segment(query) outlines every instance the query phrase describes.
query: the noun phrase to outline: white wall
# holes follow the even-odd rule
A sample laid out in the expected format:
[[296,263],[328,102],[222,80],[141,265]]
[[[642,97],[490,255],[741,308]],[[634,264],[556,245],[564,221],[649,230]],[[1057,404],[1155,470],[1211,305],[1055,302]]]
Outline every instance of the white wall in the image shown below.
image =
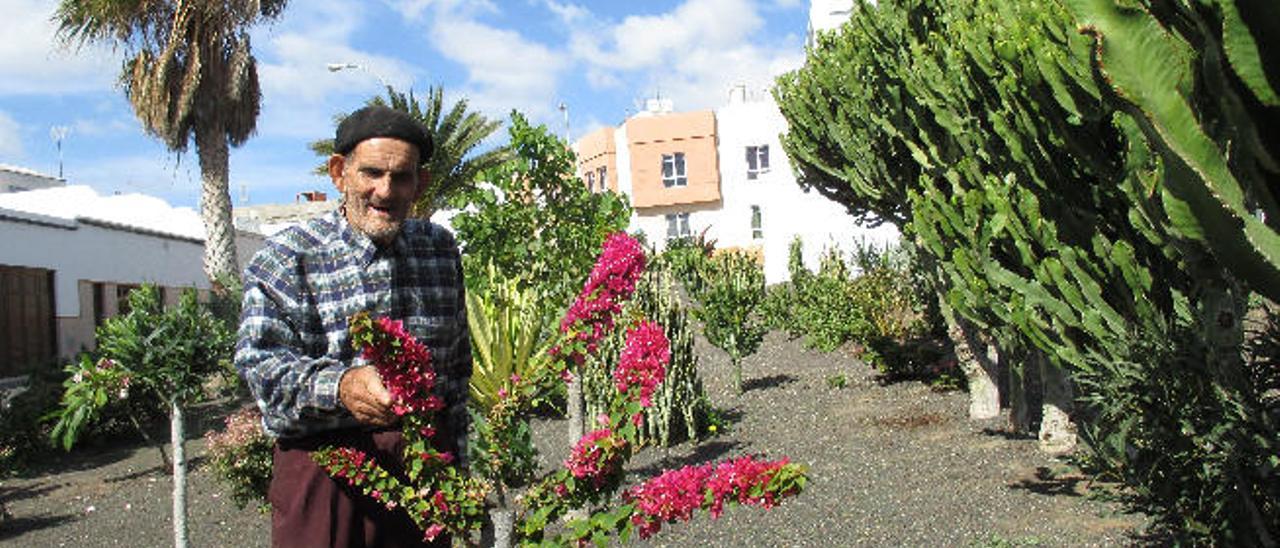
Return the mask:
[[[75,222],[23,213],[0,212],[0,264],[50,269],[54,270],[55,314],[60,317],[81,316],[78,288],[79,280],[127,284],[149,282],[171,287],[195,287],[208,290],[210,285],[202,269],[203,243],[193,240],[138,233],[81,222]],[[241,262],[262,246],[262,238],[241,236],[237,240]],[[44,220],[39,224],[17,220],[12,217]]]
[[[837,246],[844,252],[851,250],[854,243],[865,240],[881,245],[898,241],[898,231],[891,224],[872,229],[858,226],[841,205],[827,199],[815,192],[806,192],[799,187],[779,139],[787,129],[787,123],[769,94],[759,94],[752,100],[734,101],[717,111],[720,165],[724,208],[716,231],[720,247],[764,245],[766,281],[771,284],[790,279],[787,267],[789,244],[797,235],[802,238],[806,267],[816,270],[820,256],[828,247]],[[750,145],[768,145],[770,169],[754,180],[748,180],[745,148]],[[750,219],[752,205],[761,206],[763,240],[752,239]]]

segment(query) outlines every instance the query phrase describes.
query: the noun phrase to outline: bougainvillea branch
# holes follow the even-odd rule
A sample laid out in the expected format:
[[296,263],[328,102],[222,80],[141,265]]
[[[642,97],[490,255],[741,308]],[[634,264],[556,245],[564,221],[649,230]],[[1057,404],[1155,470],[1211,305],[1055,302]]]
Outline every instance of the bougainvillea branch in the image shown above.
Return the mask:
[[[464,540],[484,522],[485,497],[532,479],[535,466],[528,422],[531,402],[571,368],[581,366],[603,337],[616,328],[623,301],[630,298],[646,260],[638,242],[623,234],[610,235],[595,269],[561,324],[562,337],[547,366],[520,376],[512,376],[490,411],[475,426],[480,439],[474,446],[473,459],[481,479],[469,476],[454,463],[455,456],[437,451],[430,443],[436,431],[433,421],[442,401],[432,393],[436,380],[428,349],[406,332],[401,322],[358,314],[350,322],[352,340],[364,360],[375,366],[392,396],[406,442],[403,478],[392,474],[371,456],[350,447],[324,448],[313,456],[330,475],[357,487],[392,511],[407,511],[430,541],[445,532]],[[805,467],[785,460],[766,461],[748,457],[670,471],[626,491],[612,510],[597,509],[586,518],[573,519],[548,541],[545,530],[573,509],[606,504],[621,486],[626,463],[638,446],[637,424],[665,376],[670,359],[670,345],[662,327],[655,322],[630,320],[618,365],[609,373],[615,389],[607,413],[595,418],[596,428],[576,441],[563,467],[530,484],[519,502],[517,533],[523,543],[580,544],[585,541],[603,542],[615,534],[625,540],[634,529],[644,538],[656,533],[664,523],[688,519],[700,508],[717,518],[727,503],[770,507],[800,491],[806,482]]]
[[483,524],[486,485],[479,480],[465,476],[454,466],[455,456],[435,449],[430,442],[437,430],[433,422],[436,412],[443,407],[440,398],[432,393],[436,379],[428,349],[405,330],[402,322],[385,318],[374,319],[364,312],[352,316],[349,326],[353,344],[364,359],[376,368],[392,398],[392,409],[401,419],[401,429],[406,443],[403,457],[404,479],[393,475],[365,453],[351,447],[327,447],[313,453],[313,458],[333,477],[346,481],[391,510],[403,509],[423,531],[426,541],[434,540],[441,532],[464,536]]

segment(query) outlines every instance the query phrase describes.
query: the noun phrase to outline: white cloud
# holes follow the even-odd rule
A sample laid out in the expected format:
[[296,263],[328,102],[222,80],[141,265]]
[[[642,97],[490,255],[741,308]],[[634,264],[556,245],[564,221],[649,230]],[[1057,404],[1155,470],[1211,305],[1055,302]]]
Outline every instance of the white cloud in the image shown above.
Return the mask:
[[552,0],[545,0],[544,5],[551,11],[566,25],[572,25],[587,19],[591,16],[590,12],[585,8],[579,5],[570,3],[563,3]]
[[406,19],[417,21],[426,17],[428,10],[434,9],[435,14],[449,14],[470,19],[485,13],[499,13],[500,11],[497,5],[489,0],[383,0],[386,4]]
[[795,34],[769,44],[760,40],[765,21],[757,12],[756,4],[748,0],[688,0],[665,14],[628,17],[613,25],[598,24],[593,28],[574,29],[569,46],[576,60],[586,65],[584,71],[588,85],[596,89],[631,88],[643,95],[658,93],[673,100],[678,111],[713,108],[725,103],[729,86],[741,83],[756,91],[771,86],[774,76],[801,65],[803,58],[802,41]]
[[744,42],[763,25],[764,20],[757,15],[754,5],[747,0],[688,0],[670,13],[653,16],[629,16],[603,35],[608,37],[603,48],[599,43],[600,32],[580,32],[574,36],[572,46],[575,53],[591,64],[623,70],[642,69],[669,62],[694,50],[732,47]]
[[20,125],[12,118],[7,113],[0,111],[0,157],[9,158],[21,158],[25,156],[20,133],[21,129]]
[[112,87],[120,69],[120,54],[101,44],[87,44],[81,47],[63,45],[56,37],[57,27],[51,20],[58,4],[57,0],[6,0],[3,10],[5,16],[0,19],[0,36],[7,37],[0,41],[0,80],[0,95],[25,94],[73,93],[108,90]]
[[448,14],[441,14],[436,17],[428,34],[432,44],[444,57],[465,67],[469,78],[463,91],[477,108],[494,116],[504,116],[509,109],[516,108],[536,119],[548,116],[554,107],[557,79],[568,66],[567,55],[525,38],[516,32],[498,28]]

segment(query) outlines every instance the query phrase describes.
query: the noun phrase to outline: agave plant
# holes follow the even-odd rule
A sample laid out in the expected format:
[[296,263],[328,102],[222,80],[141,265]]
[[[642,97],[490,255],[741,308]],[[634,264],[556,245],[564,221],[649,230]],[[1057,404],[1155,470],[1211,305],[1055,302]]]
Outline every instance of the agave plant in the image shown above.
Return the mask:
[[500,279],[495,267],[490,263],[487,271],[488,281],[483,292],[471,291],[465,296],[474,360],[474,367],[470,383],[470,392],[473,405],[485,411],[497,401],[500,391],[507,389],[513,375],[526,376],[547,362],[554,324],[542,314],[539,308],[539,293],[536,288],[523,284],[517,279]]

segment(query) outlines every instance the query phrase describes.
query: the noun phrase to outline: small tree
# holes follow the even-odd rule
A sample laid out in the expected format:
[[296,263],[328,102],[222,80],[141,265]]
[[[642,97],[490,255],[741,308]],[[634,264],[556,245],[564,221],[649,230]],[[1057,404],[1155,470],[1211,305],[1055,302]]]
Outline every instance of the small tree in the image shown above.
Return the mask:
[[122,401],[132,389],[144,391],[145,399],[168,409],[171,425],[174,533],[176,546],[186,546],[186,480],[184,408],[204,399],[203,384],[210,376],[231,371],[229,365],[234,336],[233,330],[199,303],[194,289],[184,291],[176,307],[165,310],[156,286],[145,285],[129,294],[129,313],[105,321],[97,333],[99,359],[95,361],[86,355],[79,363],[67,367],[72,376],[67,380],[53,435],[68,451],[102,410],[118,396]]
[[703,322],[704,335],[712,344],[728,353],[735,371],[735,379],[739,394],[744,391],[741,366],[742,359],[755,353],[762,341],[766,328],[758,316],[757,309],[764,299],[764,276],[760,265],[748,253],[737,251],[726,251],[713,258],[701,291],[695,297],[699,302],[699,306],[695,311],[695,316]]

